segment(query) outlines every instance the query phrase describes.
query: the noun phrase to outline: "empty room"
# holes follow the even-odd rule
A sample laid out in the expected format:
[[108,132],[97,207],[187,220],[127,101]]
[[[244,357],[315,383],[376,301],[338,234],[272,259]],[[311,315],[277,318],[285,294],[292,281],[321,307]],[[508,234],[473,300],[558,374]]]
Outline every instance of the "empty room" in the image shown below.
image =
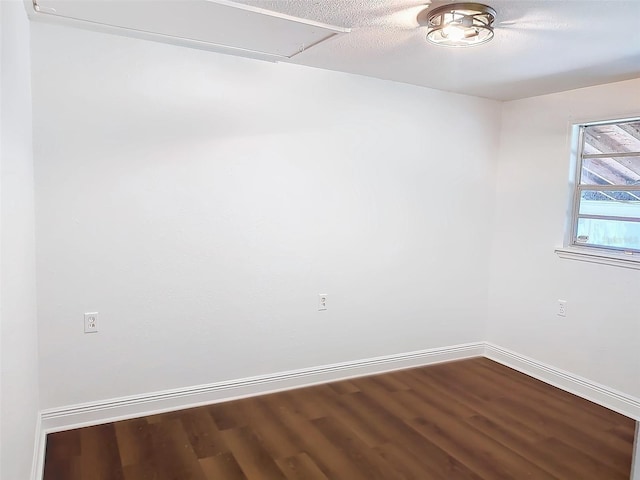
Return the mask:
[[640,480],[640,2],[636,0],[494,0],[483,3],[403,0],[0,0],[0,480]]

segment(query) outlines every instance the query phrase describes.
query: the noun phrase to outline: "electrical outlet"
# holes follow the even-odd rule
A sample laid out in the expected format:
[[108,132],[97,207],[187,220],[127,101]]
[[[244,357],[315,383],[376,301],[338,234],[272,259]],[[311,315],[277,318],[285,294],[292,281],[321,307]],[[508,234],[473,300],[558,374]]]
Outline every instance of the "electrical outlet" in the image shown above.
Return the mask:
[[567,315],[567,301],[565,300],[558,300],[558,306],[557,315],[562,317],[566,317]]
[[98,312],[84,313],[84,333],[94,333],[98,332]]
[[318,294],[318,310],[320,311],[327,310],[327,294]]

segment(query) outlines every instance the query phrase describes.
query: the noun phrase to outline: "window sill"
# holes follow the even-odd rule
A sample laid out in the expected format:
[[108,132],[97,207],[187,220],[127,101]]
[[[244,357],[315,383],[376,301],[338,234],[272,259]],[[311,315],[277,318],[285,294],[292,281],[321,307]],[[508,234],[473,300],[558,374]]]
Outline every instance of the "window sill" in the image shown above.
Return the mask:
[[587,262],[607,265],[640,270],[640,255],[633,256],[624,254],[618,254],[610,252],[598,251],[576,247],[565,247],[561,248],[556,248],[555,252],[560,258]]

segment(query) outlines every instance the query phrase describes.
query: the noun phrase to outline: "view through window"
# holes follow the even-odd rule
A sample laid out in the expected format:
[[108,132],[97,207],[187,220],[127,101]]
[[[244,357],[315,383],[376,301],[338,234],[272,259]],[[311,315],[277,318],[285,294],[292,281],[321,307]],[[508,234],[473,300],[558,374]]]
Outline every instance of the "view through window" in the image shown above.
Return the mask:
[[571,241],[573,245],[597,248],[640,256],[640,119],[606,123],[586,124],[579,126],[579,148],[571,236]]

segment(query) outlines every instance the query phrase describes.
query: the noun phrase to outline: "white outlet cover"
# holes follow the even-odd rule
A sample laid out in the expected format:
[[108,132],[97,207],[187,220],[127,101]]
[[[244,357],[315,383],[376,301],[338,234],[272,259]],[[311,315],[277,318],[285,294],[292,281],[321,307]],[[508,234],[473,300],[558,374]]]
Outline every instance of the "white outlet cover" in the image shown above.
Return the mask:
[[89,312],[84,314],[84,333],[98,333],[98,312]]
[[562,317],[566,317],[567,315],[567,301],[565,300],[558,300],[558,308],[557,315]]
[[321,311],[327,310],[327,301],[328,295],[326,294],[318,294],[318,310]]

